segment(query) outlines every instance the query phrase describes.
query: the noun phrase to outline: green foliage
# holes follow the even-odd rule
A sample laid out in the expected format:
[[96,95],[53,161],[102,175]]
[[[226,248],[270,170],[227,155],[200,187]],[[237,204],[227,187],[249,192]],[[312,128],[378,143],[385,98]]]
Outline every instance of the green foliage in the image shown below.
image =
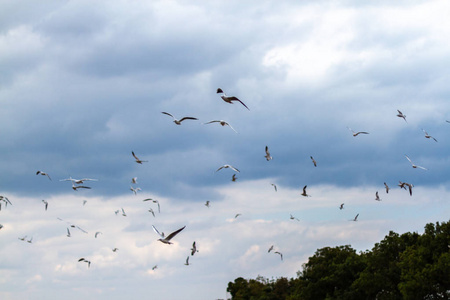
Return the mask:
[[227,289],[235,300],[261,300],[284,299],[288,300],[351,299],[450,299],[450,222],[439,224],[426,224],[424,234],[412,233],[405,233],[400,235],[392,231],[370,251],[358,253],[348,245],[335,247],[327,247],[319,249],[303,266],[303,270],[297,272],[297,278],[288,279],[284,277],[270,280],[261,276],[254,279],[247,280],[241,277],[237,278],[234,283],[230,282]]

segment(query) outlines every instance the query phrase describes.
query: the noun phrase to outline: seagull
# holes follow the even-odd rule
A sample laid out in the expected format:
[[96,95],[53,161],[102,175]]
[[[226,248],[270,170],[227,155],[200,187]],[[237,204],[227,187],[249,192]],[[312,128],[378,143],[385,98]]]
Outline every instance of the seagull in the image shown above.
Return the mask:
[[429,139],[433,139],[436,143],[438,141],[433,137],[428,134],[423,128],[422,130],[424,133],[425,134],[425,138]]
[[233,173],[231,181],[234,182],[235,182],[237,178],[235,173],[234,175]]
[[216,172],[224,168],[230,168],[235,171],[238,172],[240,172],[238,169],[230,165],[226,164],[222,166],[216,170]]
[[240,213],[239,213],[235,215],[235,219],[241,215]]
[[137,177],[133,177],[131,181],[132,184],[137,184]]
[[138,187],[139,188],[134,188],[130,186],[130,191],[131,189],[132,193],[133,191],[136,196],[138,194],[136,193],[142,189]]
[[120,249],[116,248],[113,248],[112,251],[114,252],[116,252]]
[[295,217],[291,214],[290,213],[290,218],[291,220],[295,220],[300,221],[299,219]]
[[303,191],[301,195],[306,197],[310,197],[311,196],[307,194],[306,191],[307,186],[306,184],[303,188]]
[[122,216],[127,216],[123,208],[121,208],[122,212]]
[[406,118],[406,114],[405,116],[400,110],[396,110],[398,111],[397,117],[403,118],[405,121],[406,122],[407,122]]
[[317,167],[317,163],[315,159],[311,156],[310,157],[315,167]]
[[95,238],[97,238],[99,234],[102,234],[102,232],[96,232],[95,234]]
[[91,187],[79,185],[77,187],[74,183],[73,181],[72,184],[72,189],[76,191],[78,191],[76,190],[80,188],[87,189],[91,189]]
[[90,261],[85,259],[86,258],[81,258],[77,261],[80,262],[82,261],[87,263],[89,268],[91,263]]
[[50,179],[48,180],[51,180],[50,176],[48,175],[49,174],[38,170],[36,173],[36,175],[40,175],[38,174],[45,176],[46,176]]
[[157,264],[156,266],[155,264],[152,268],[152,270],[154,270],[158,268]]
[[83,207],[87,202],[87,200],[83,200]]
[[386,193],[388,193],[390,188],[389,187],[386,183],[387,182],[384,182],[384,186],[385,186]]
[[3,196],[0,195],[0,201],[6,202],[5,203],[5,208],[8,204],[12,205],[12,204],[7,197]]
[[151,212],[154,217],[155,217],[155,214],[152,208],[151,208],[147,211]]
[[84,230],[78,226],[73,224],[58,217],[57,218],[58,220],[66,222],[68,224],[69,224],[70,227],[79,229],[81,231],[87,234],[88,232]]
[[275,191],[277,192],[277,188],[276,184],[271,183],[272,187],[273,186]]
[[344,203],[342,203],[339,208],[340,210],[344,209]]
[[398,187],[399,186],[401,188],[402,188],[406,190],[406,186],[408,186],[408,191],[409,189],[410,196],[412,196],[412,189],[413,185],[409,183],[399,181]]
[[196,247],[196,243],[194,240],[191,250],[191,256],[192,256],[197,252],[199,252]]
[[277,251],[276,251],[273,253],[279,254],[281,259],[282,261],[283,259],[283,254]]
[[416,166],[406,154],[405,156],[407,159],[411,164],[413,168],[419,168],[424,170],[428,170],[425,168],[417,165]]
[[234,96],[227,96],[221,88],[218,88],[217,91],[218,94],[224,94],[220,97],[226,102],[232,104],[232,101],[237,101],[241,103],[241,104],[249,110],[249,109],[241,100]]
[[46,200],[42,200],[42,201],[45,205],[45,210],[47,211],[48,206],[48,202]]
[[210,201],[209,200],[207,201],[206,202],[204,205],[209,208],[210,206]]
[[359,215],[359,213],[358,213],[353,220],[349,220],[352,221],[357,221],[357,219]]
[[121,210],[116,210],[115,213],[117,216],[118,214],[120,211]]
[[375,196],[376,196],[375,200],[377,201],[381,201],[381,197],[380,199],[379,195],[377,190]]
[[271,245],[269,249],[268,248],[268,253],[269,253],[274,249],[274,245]]
[[227,122],[223,120],[215,120],[211,121],[203,124],[219,123],[222,126],[228,126],[234,131],[237,133],[237,131]]
[[144,162],[149,162],[145,160],[140,160],[135,154],[133,150],[132,153],[132,154],[136,161],[136,163],[141,164]]
[[173,122],[177,125],[181,125],[181,122],[185,120],[198,120],[197,118],[191,117],[184,117],[179,120],[175,118],[172,114],[165,112],[161,112],[164,114],[171,116],[174,120]]
[[31,237],[30,240],[27,240],[28,243],[32,243],[33,237]]
[[159,201],[151,198],[148,198],[143,200],[144,201],[152,201],[153,203],[157,203],[158,207],[158,211],[160,214],[160,205]]
[[188,255],[185,263],[186,266],[190,265],[189,264],[189,257]]
[[25,234],[25,236],[21,238],[19,237],[18,239],[22,241],[26,241],[25,240],[27,236]]
[[265,157],[267,161],[269,161],[273,159],[271,155],[270,154],[269,149],[268,151],[268,146],[265,146],[265,153],[266,153]]
[[85,182],[83,181],[98,181],[98,179],[94,179],[88,178],[77,179],[70,177],[68,178],[59,180],[62,181],[70,181],[76,184],[81,184]]
[[69,228],[67,228],[67,237],[71,237],[70,230],[69,232]]
[[355,137],[359,135],[360,134],[369,134],[369,133],[364,131],[356,132],[351,129],[352,128],[346,127],[353,133],[351,134]]
[[153,230],[162,238],[158,239],[158,241],[159,241],[166,244],[174,244],[169,241],[174,237],[186,227],[187,226],[184,226],[181,228],[171,233],[166,237],[164,237],[164,235],[160,233],[159,232],[155,227],[155,226],[152,225]]

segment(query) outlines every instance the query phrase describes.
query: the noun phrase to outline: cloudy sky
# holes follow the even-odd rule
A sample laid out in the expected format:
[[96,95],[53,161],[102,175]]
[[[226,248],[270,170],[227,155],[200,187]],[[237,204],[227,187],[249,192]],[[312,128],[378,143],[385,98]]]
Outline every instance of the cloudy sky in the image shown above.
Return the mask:
[[[318,248],[349,244],[359,251],[369,250],[391,230],[422,232],[426,223],[449,221],[449,172],[450,122],[450,44],[449,2],[445,1],[383,1],[365,5],[357,1],[139,1],[135,0],[97,1],[4,1],[0,3],[0,164],[1,170],[0,195],[8,198],[12,205],[0,204],[0,299],[144,299],[225,299],[227,283],[238,277],[292,277]],[[152,225],[167,234],[186,225],[170,246],[159,242]],[[228,96],[238,96],[248,107],[224,102],[216,92],[220,86]],[[73,189],[68,177],[98,179],[83,183],[92,189]],[[199,118],[176,125],[163,111],[180,118],[187,116]],[[413,184],[413,195],[398,187],[399,180]],[[199,251],[184,265],[195,240]],[[203,124],[213,120],[225,120],[237,131],[217,123]],[[428,170],[412,168],[405,155]],[[229,169],[216,170],[226,163],[240,169],[239,173]],[[270,246],[283,254],[283,262],[277,254],[267,252]],[[370,132],[354,137],[349,129]],[[266,144],[274,159],[264,159]],[[137,164],[131,152],[147,162]],[[159,200],[161,212],[155,204],[146,198]],[[304,185],[310,197],[300,196]],[[47,172],[51,177],[36,175],[37,171]],[[426,139],[423,129],[437,140]],[[399,109],[407,119],[396,117]],[[135,196],[130,187],[141,188]],[[374,201],[377,190],[382,201]],[[387,194],[383,182],[392,188]],[[315,168],[309,156],[318,161]],[[89,266],[79,258],[92,261]],[[359,213],[358,222],[350,221]],[[42,199],[49,203],[46,211]]]

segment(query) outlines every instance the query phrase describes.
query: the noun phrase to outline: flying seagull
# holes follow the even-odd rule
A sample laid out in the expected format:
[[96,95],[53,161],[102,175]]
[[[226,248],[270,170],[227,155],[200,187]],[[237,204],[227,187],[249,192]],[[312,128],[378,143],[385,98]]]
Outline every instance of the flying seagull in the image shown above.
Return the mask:
[[379,195],[377,190],[375,196],[376,196],[375,200],[377,201],[381,201],[381,197],[380,199]]
[[306,197],[310,197],[311,196],[307,194],[306,191],[307,186],[306,184],[303,188],[303,191],[301,195]]
[[407,122],[406,118],[406,114],[405,116],[400,110],[396,110],[398,111],[397,117],[403,118],[405,121],[406,122]]
[[389,193],[389,189],[390,189],[388,185],[387,186],[386,182],[384,182],[384,186],[385,186],[386,193]]
[[21,238],[19,237],[18,239],[22,241],[26,241],[25,240],[27,236],[25,234],[25,236]]
[[94,179],[88,178],[77,179],[70,177],[68,178],[59,180],[62,181],[70,181],[76,184],[81,184],[85,182],[83,181],[98,181],[98,179]]
[[95,238],[97,238],[99,234],[102,234],[102,232],[96,232],[95,234]]
[[196,252],[200,252],[197,250],[196,243],[194,240],[191,250],[191,256],[193,256]]
[[51,180],[50,175],[49,177],[48,173],[41,171],[38,170],[36,173],[36,175],[41,175],[46,176],[50,179],[48,180]]
[[87,263],[88,265],[88,269],[90,266],[91,262],[90,261],[85,259],[86,258],[81,258],[77,261],[80,262],[82,261]]
[[359,212],[355,217],[354,219],[350,220],[351,221],[357,221],[357,219],[359,215]]
[[112,251],[114,252],[116,252],[120,249],[116,248],[113,248]]
[[231,181],[234,182],[235,182],[237,178],[235,173],[234,175],[233,173]]
[[185,263],[186,266],[190,265],[189,264],[189,256],[187,256]]
[[152,270],[154,270],[158,268],[157,264],[156,266],[155,264],[152,268]]
[[290,218],[291,220],[295,220],[300,221],[299,219],[295,217],[291,214],[290,213]]
[[352,128],[346,127],[353,133],[351,134],[355,137],[359,135],[360,134],[369,134],[369,133],[364,131],[356,132],[351,129]]
[[48,202],[46,200],[42,200],[42,201],[45,205],[45,210],[47,211],[48,206]]
[[133,150],[132,153],[132,154],[136,161],[136,163],[141,164],[144,162],[149,162],[145,160],[140,160],[135,154]]
[[216,172],[224,168],[230,168],[235,171],[238,172],[240,172],[238,169],[230,165],[226,164],[222,166],[217,169]]
[[265,153],[266,153],[265,157],[267,161],[269,161],[273,159],[271,155],[270,154],[268,147],[269,146],[265,146]]
[[146,198],[148,199],[144,199],[143,201],[152,201],[153,203],[157,203],[158,207],[158,211],[160,214],[160,204],[158,200],[150,198]]
[[438,141],[433,137],[428,134],[423,128],[422,130],[424,133],[425,134],[425,138],[429,139],[433,139],[436,143]]
[[237,131],[227,122],[223,120],[215,120],[211,121],[203,124],[219,123],[222,126],[228,126],[234,131],[237,133]]
[[130,186],[130,190],[136,195],[138,194],[136,193],[142,189],[138,187],[136,188],[134,188]]
[[274,245],[271,245],[269,249],[268,248],[268,253],[269,253],[274,249]]
[[272,187],[273,186],[275,191],[277,192],[277,188],[276,184],[271,183]]
[[238,213],[235,215],[235,219],[241,215],[242,214]]
[[28,243],[32,243],[33,237],[32,237],[28,240],[27,241]]
[[132,184],[137,184],[137,177],[133,177],[131,181]]
[[407,155],[404,156],[407,158],[407,159],[411,164],[413,168],[419,168],[424,170],[428,170],[427,169],[421,166],[415,165]]
[[210,202],[208,199],[204,205],[209,208],[210,206]]
[[218,88],[217,91],[218,94],[224,94],[220,96],[224,101],[231,104],[234,103],[231,101],[237,101],[239,102],[245,107],[249,110],[249,109],[241,100],[234,96],[227,96],[221,88]]
[[67,237],[71,237],[70,231],[68,227],[67,230]]
[[317,163],[315,159],[311,156],[310,157],[315,167],[317,167]]
[[344,209],[344,203],[342,203],[339,208],[340,210]]
[[83,207],[87,202],[87,200],[83,200]]
[[405,189],[406,191],[406,187],[407,185],[410,195],[411,196],[412,196],[412,192],[413,184],[412,184],[405,182],[399,181],[398,187],[399,186],[401,188]]
[[276,251],[273,253],[279,254],[281,259],[282,261],[283,259],[283,254],[278,251]]
[[172,114],[165,112],[161,112],[164,114],[171,116],[174,120],[173,122],[177,125],[181,125],[181,122],[185,120],[198,120],[197,118],[191,117],[184,117],[179,120],[175,118]]
[[155,217],[155,214],[152,208],[151,207],[148,211],[151,213],[152,213],[153,217]]
[[166,237],[162,234],[152,225],[153,230],[162,238],[158,239],[158,241],[159,241],[166,244],[173,244],[169,241],[174,237],[186,227],[187,226],[184,226],[181,228],[171,233]]
[[127,216],[123,208],[121,208],[122,212],[122,216]]

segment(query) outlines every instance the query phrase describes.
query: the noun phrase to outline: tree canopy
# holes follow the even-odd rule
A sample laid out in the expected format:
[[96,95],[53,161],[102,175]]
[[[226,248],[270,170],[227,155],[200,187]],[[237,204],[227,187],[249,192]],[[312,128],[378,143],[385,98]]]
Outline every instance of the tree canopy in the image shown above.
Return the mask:
[[259,275],[256,279],[245,279],[240,277],[229,283],[227,290],[235,300],[267,300],[278,299],[295,300],[342,299],[450,299],[450,222],[426,224],[424,234],[412,233],[405,233],[400,235],[392,231],[381,241],[375,244],[372,250],[358,253],[350,245],[322,248],[317,250],[302,267],[302,270],[297,272],[297,277],[288,279],[284,277],[269,280]]

